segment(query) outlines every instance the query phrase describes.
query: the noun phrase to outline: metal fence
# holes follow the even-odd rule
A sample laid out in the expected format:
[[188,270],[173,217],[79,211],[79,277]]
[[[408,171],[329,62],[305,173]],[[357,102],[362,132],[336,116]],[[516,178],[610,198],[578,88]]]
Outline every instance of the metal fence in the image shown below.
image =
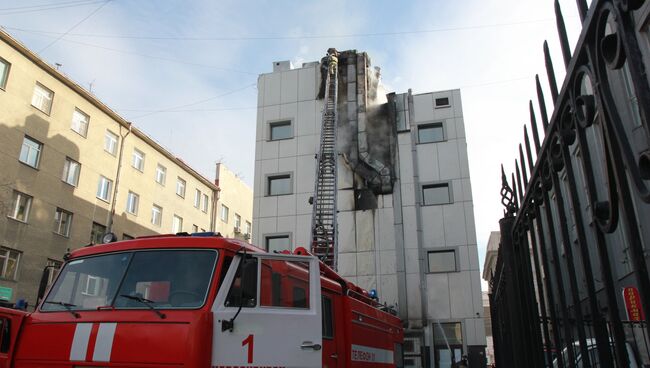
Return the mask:
[[[648,358],[650,329],[644,320],[650,313],[650,283],[647,258],[650,242],[650,89],[647,71],[650,61],[649,4],[643,0],[593,0],[589,6],[585,0],[577,0],[582,30],[573,54],[570,50],[560,4],[555,0],[557,26],[566,74],[563,84],[558,90],[548,45],[544,43],[545,63],[553,109],[549,118],[540,78],[536,77],[537,111],[530,100],[530,126],[524,126],[524,142],[520,144],[513,174],[508,179],[502,166],[502,202],[505,207],[504,218],[500,220],[501,242],[492,281],[490,298],[495,354],[498,367],[621,367],[650,365]],[[543,137],[537,126],[538,115],[542,123]]]

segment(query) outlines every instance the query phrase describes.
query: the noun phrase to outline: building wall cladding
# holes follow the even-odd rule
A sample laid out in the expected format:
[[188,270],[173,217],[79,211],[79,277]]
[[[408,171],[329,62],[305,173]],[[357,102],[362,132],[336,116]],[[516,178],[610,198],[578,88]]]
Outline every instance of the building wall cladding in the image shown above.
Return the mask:
[[[125,236],[138,236],[172,232],[172,219],[175,214],[183,219],[182,231],[190,231],[192,223],[208,231],[211,227],[212,199],[215,186],[133,127],[129,135],[128,124],[69,79],[53,69],[8,35],[0,32],[0,61],[9,66],[6,83],[0,91],[0,247],[21,252],[15,276],[0,278],[0,287],[12,289],[10,301],[24,299],[34,305],[41,273],[50,260],[60,262],[68,249],[74,249],[90,243],[93,222],[107,227],[114,193],[112,189],[108,200],[97,198],[99,176],[109,178],[115,187],[121,140],[124,140],[122,162],[115,204],[115,212],[112,230],[120,240]],[[42,144],[39,161],[35,168],[20,161],[21,147],[26,136]],[[31,104],[37,82],[54,93],[50,113],[45,113]],[[31,207],[26,221],[14,220],[14,195],[16,191],[32,197]],[[58,234],[55,230],[55,212],[58,207],[73,214],[68,236]],[[62,180],[66,157],[81,164],[77,184],[72,186]],[[89,116],[87,132],[84,136],[71,129],[73,113],[77,109]],[[105,150],[105,137],[108,130],[119,137],[113,154]],[[194,192],[196,188],[207,195],[207,207],[194,207]],[[138,209],[132,213],[127,212],[127,198],[130,192],[138,195]],[[152,224],[152,208],[154,204],[163,208],[160,225]],[[158,164],[166,167],[165,179],[162,184],[155,182]],[[144,159],[142,166],[134,165],[133,152],[141,153]],[[177,182],[179,178],[185,181],[185,192],[177,195]],[[2,260],[3,273],[7,261]]]
[[[397,121],[394,164],[395,182],[391,193],[376,195],[377,209],[359,210],[354,198],[363,187],[363,181],[351,168],[348,143],[356,138],[363,149],[361,133],[365,128],[368,101],[366,97],[367,75],[359,72],[359,65],[352,67],[341,59],[339,94],[339,152],[346,152],[338,160],[338,271],[348,279],[366,289],[376,289],[381,301],[397,307],[416,343],[428,346],[434,345],[435,323],[461,322],[464,353],[469,346],[485,346],[485,337],[473,209],[460,91],[456,90],[414,95],[409,93],[393,95],[397,105]],[[291,247],[310,246],[312,207],[308,201],[314,192],[316,164],[315,155],[319,146],[322,102],[316,98],[320,81],[320,64],[307,62],[301,69],[278,68],[272,73],[260,75],[258,82],[258,103],[253,217],[254,221],[253,243],[265,247],[269,238],[286,236]],[[456,264],[450,272],[430,272],[427,262],[429,251],[434,255],[441,251],[453,252]],[[423,205],[423,186],[446,186],[450,194],[448,203]],[[269,179],[279,175],[290,175],[290,193],[283,195],[269,195]],[[291,135],[275,140],[270,133],[275,123],[291,121]],[[441,126],[442,136],[428,143],[420,142],[419,133],[424,134],[432,126]],[[449,103],[444,107],[435,105],[436,101],[446,97]],[[350,130],[348,126],[357,124],[358,128]],[[425,349],[418,349],[424,357]]]

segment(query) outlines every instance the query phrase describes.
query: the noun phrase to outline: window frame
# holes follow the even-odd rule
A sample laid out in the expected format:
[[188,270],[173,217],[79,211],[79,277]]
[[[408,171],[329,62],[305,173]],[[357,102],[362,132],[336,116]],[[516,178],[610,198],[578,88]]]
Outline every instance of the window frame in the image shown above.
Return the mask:
[[[81,164],[77,161],[67,156],[65,161],[62,176],[62,181],[65,183],[74,187],[78,186],[80,174]],[[73,177],[73,182],[68,181],[70,178],[70,169],[74,163],[76,166],[76,171]]]
[[288,250],[292,252],[292,233],[290,232],[285,232],[281,233],[274,233],[264,234],[263,239],[264,248],[263,249],[268,253],[272,253],[269,249],[269,240],[274,239],[282,239],[286,238],[288,242]]
[[[21,251],[11,248],[2,246],[0,249],[0,259],[2,263],[0,267],[0,279],[7,280],[16,281],[20,264],[20,260],[22,255]],[[11,257],[12,253],[16,255],[15,260],[15,266],[13,271],[13,275],[6,277],[7,268],[9,263],[8,261]]]
[[[451,181],[437,181],[435,182],[429,182],[421,183],[420,188],[421,202],[421,206],[434,206],[452,204],[454,203],[453,190],[452,191],[453,186]],[[448,190],[448,202],[430,203],[425,202],[426,197],[425,194],[425,189],[436,188],[442,187],[446,186]]]
[[[447,140],[445,125],[444,121],[437,121],[434,122],[421,123],[417,125],[417,144],[426,144],[444,142]],[[420,134],[421,130],[430,129],[438,129],[438,127],[441,131],[441,139],[438,140],[422,141]]]
[[[265,196],[269,197],[272,196],[277,196],[290,195],[294,194],[293,189],[293,172],[284,172],[286,173],[281,173],[267,174],[265,177]],[[284,193],[271,193],[271,181],[280,179],[289,179],[289,188],[288,192]]]
[[8,82],[10,70],[11,70],[11,65],[13,64],[9,63],[5,58],[0,57],[0,63],[5,65],[5,69],[3,73],[1,74],[0,75],[0,90],[6,91],[6,87]]
[[[183,179],[179,176],[177,177],[176,188],[176,195],[177,195],[182,198],[185,198],[186,193],[187,183],[185,179]],[[181,188],[182,189],[179,194],[179,188]]]
[[[58,235],[68,238],[70,237],[71,226],[73,219],[73,213],[64,209],[58,206],[55,210],[55,214],[54,219],[55,223],[55,229],[52,231]],[[62,215],[67,215],[67,220],[65,223],[65,228],[63,232],[61,232],[61,228],[63,217]]]
[[[13,206],[12,213],[6,216],[12,219],[24,223],[28,223],[30,213],[33,200],[33,197],[25,193],[15,190],[14,189],[12,196],[12,202]],[[21,197],[23,197],[26,199],[25,211],[23,220],[17,217],[19,207],[18,205]]]
[[[133,215],[137,216],[138,215],[139,205],[139,194],[136,193],[130,190],[129,190],[127,194],[126,212]],[[131,207],[135,207],[133,212]],[[132,198],[134,199],[132,202]]]
[[201,211],[207,213],[209,208],[209,197],[206,193],[202,193]]
[[[268,122],[268,141],[278,141],[292,139],[295,137],[293,119],[282,119]],[[274,138],[273,135],[274,128],[284,127],[289,126],[289,136],[277,138]]]
[[[38,169],[40,164],[44,146],[43,143],[35,139],[28,135],[24,135],[24,136],[19,155],[19,162],[24,164],[35,169]],[[35,148],[25,144],[28,141],[34,143],[38,146],[36,150],[36,159],[34,164],[32,165],[29,161],[30,154],[31,150]],[[26,157],[23,161],[23,150],[26,146],[28,151],[27,152]]]
[[144,172],[145,158],[145,153],[140,150],[136,148],[133,149],[131,166],[135,169],[140,172]]
[[[172,233],[177,234],[175,233],[179,233],[183,231],[183,218],[180,216],[176,214],[173,214],[172,221]],[[177,225],[178,223],[178,229],[174,229]]]
[[[91,227],[90,242],[93,244],[102,244],[102,239],[105,234],[106,234],[107,226],[103,225],[100,223],[93,221]],[[98,238],[99,242],[95,242],[96,238],[96,236],[92,236],[95,234],[96,226],[97,228],[101,227],[103,232],[101,236]]]
[[195,208],[200,209],[201,205],[202,196],[202,192],[197,188],[195,188],[194,205]]
[[238,229],[240,233],[241,231],[241,217],[239,214],[235,213],[234,216],[234,225],[235,229]]
[[[50,116],[52,110],[54,97],[55,95],[54,91],[50,89],[41,83],[36,81],[32,95],[31,106],[35,108],[45,114]],[[47,108],[47,111],[40,107],[34,104],[37,91],[39,88],[46,92],[50,92],[49,98],[44,98],[49,101]],[[46,97],[43,94],[42,97]]]
[[[229,215],[229,207],[228,207],[223,204],[221,204],[220,210],[219,217],[221,221],[227,224],[228,223]],[[225,217],[224,219],[224,215],[225,213]]]
[[104,137],[104,151],[108,153],[113,156],[116,156],[117,152],[117,147],[119,143],[119,135],[115,133],[108,129],[106,129]]
[[[434,109],[444,108],[448,108],[451,107],[451,97],[449,96],[443,96],[445,97],[440,97],[434,98]],[[447,99],[447,104],[438,104],[439,99],[440,100],[445,100],[443,99]]]
[[[458,257],[459,251],[457,247],[450,248],[444,247],[446,248],[433,248],[425,249],[426,254],[426,258],[427,268],[426,273],[431,274],[460,272],[460,261]],[[453,269],[446,270],[432,270],[431,267],[430,256],[434,254],[449,254],[449,253],[453,254],[454,260]]]
[[[71,121],[71,130],[72,130],[84,138],[87,138],[88,133],[90,116],[77,107],[74,108]],[[84,126],[83,133],[75,128],[75,123],[81,123],[81,125],[79,126]],[[74,118],[79,115],[85,118],[85,122]]]
[[[97,188],[96,198],[106,202],[110,202],[112,195],[113,181],[110,179],[100,174],[100,176]],[[104,191],[105,188],[106,193],[106,198],[105,198],[99,195],[103,194]],[[104,183],[108,183],[108,187],[104,188]],[[100,194],[100,190],[102,191]]]
[[[161,228],[162,224],[163,207],[156,204],[152,204],[151,217],[151,223]],[[155,222],[156,218],[155,213],[156,213],[155,209],[158,209],[157,214],[158,212],[157,220],[159,221]]]
[[[161,184],[159,185],[165,186],[166,179],[167,169],[166,167],[159,163],[158,163],[156,168],[155,175],[155,179],[156,183]],[[159,182],[159,178],[161,179]]]

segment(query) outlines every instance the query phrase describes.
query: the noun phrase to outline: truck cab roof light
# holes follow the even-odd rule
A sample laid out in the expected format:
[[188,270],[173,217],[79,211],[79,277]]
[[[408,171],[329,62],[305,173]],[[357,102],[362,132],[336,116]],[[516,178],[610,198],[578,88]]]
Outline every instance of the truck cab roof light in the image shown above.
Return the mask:
[[198,237],[222,237],[221,233],[219,232],[194,232],[196,233],[191,233],[191,236]]

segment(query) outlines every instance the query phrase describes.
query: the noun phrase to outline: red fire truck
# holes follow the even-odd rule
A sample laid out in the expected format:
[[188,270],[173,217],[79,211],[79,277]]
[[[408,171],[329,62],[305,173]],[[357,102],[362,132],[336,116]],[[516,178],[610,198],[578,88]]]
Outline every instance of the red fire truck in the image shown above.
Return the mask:
[[35,312],[30,313],[9,309],[0,309],[0,367],[339,367],[400,367],[403,332],[400,319],[385,310],[363,290],[347,281],[301,247],[292,254],[269,254],[249,244],[210,233],[198,233],[148,237],[81,248],[70,253],[57,278]]

